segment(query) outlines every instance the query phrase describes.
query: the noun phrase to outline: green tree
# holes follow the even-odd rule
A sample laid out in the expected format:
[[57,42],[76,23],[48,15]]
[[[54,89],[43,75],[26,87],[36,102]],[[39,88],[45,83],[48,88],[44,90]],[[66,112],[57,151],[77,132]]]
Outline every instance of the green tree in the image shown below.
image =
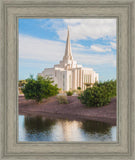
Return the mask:
[[103,82],[98,82],[100,83],[97,82],[93,85],[99,87],[105,86],[106,90],[109,92],[110,96],[111,97],[115,97],[116,95],[116,80],[110,80]]
[[26,83],[26,80],[19,80],[18,85],[19,87],[23,87]]
[[33,99],[37,101],[37,102],[41,102],[43,98],[47,98],[55,95],[58,94],[58,90],[57,85],[52,85],[53,82],[51,78],[47,77],[48,78],[44,78],[40,76],[39,76],[35,79],[34,80],[33,76],[29,76],[31,77],[27,79],[26,82],[27,82],[22,90],[26,99]]
[[111,99],[111,98],[116,96],[116,79],[115,81],[111,80],[112,81],[109,81],[97,83],[94,84],[93,87],[87,88],[78,98],[80,99],[81,103],[86,104],[86,106],[91,107],[98,107],[103,106],[109,103],[110,103]]

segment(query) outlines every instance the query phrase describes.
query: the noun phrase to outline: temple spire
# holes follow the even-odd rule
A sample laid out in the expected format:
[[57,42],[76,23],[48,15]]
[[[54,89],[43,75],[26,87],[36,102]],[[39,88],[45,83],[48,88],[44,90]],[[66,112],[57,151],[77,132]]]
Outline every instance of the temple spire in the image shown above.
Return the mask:
[[64,59],[71,60],[73,60],[71,49],[70,39],[69,30],[69,25],[68,27],[67,34],[67,38],[65,52]]

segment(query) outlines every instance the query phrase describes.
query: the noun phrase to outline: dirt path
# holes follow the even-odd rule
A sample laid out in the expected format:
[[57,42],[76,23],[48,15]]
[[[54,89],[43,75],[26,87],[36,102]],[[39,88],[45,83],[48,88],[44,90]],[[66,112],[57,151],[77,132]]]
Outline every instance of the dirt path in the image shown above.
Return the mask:
[[96,108],[87,108],[85,105],[81,104],[79,99],[75,96],[68,96],[68,99],[69,103],[67,104],[58,104],[56,97],[52,97],[48,99],[43,101],[44,102],[40,104],[36,104],[34,101],[30,100],[25,100],[24,96],[19,96],[19,114],[22,115],[31,115],[36,116],[40,115],[50,118],[48,117],[55,118],[62,118],[72,120],[93,120],[100,121],[108,123],[112,125],[116,125],[116,98],[114,98],[112,99],[110,104],[102,107]]

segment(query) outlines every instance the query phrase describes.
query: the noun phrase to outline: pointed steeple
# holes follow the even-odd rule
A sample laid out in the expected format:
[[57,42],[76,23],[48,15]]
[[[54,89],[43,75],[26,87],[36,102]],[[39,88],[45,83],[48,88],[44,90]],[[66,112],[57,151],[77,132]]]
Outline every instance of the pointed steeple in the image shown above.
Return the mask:
[[68,60],[73,60],[71,48],[70,39],[69,31],[69,27],[68,26],[67,35],[67,39],[66,43],[65,54],[63,58],[63,59]]

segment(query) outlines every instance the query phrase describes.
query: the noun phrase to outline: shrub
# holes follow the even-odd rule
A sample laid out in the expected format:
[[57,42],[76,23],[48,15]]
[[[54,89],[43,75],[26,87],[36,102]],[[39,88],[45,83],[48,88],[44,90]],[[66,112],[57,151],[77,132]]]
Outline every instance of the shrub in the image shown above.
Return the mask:
[[25,81],[27,80],[19,80],[18,85],[19,87],[23,88],[27,82]]
[[51,96],[53,96],[57,94],[58,94],[58,90],[57,85],[52,85],[53,81],[48,77],[46,78],[42,78],[44,77],[39,76],[35,79],[34,80],[33,76],[29,76],[31,77],[26,80],[27,82],[22,90],[26,99],[33,99],[37,101],[37,102],[41,102],[43,98],[47,98]]
[[81,87],[77,87],[78,90],[81,90]]
[[110,95],[110,97],[115,97],[116,95],[116,80],[109,80],[111,81],[107,81],[98,83],[97,82],[93,85],[99,87],[105,86]]
[[112,97],[116,96],[116,81],[112,81],[111,79],[111,81],[96,83],[92,86],[94,87],[88,88],[82,93],[81,94],[78,98],[80,99],[81,103],[86,104],[86,106],[91,107],[98,107],[103,106],[109,103],[110,103]]
[[68,104],[67,96],[63,95],[59,95],[58,97],[57,95],[57,99],[59,103],[60,104]]
[[67,96],[72,96],[73,94],[73,92],[72,91],[68,91],[66,92]]

